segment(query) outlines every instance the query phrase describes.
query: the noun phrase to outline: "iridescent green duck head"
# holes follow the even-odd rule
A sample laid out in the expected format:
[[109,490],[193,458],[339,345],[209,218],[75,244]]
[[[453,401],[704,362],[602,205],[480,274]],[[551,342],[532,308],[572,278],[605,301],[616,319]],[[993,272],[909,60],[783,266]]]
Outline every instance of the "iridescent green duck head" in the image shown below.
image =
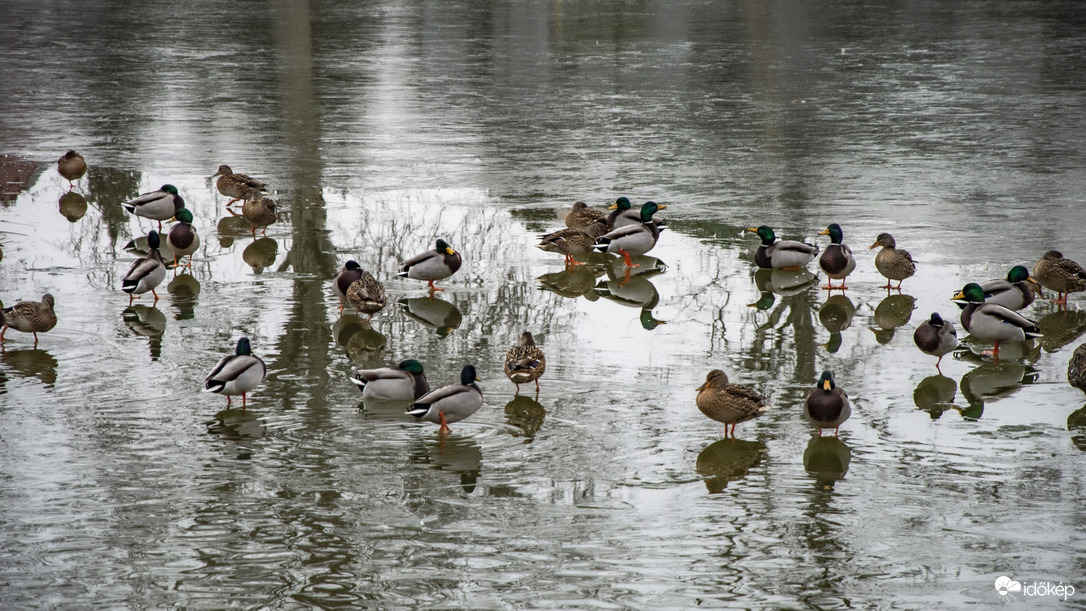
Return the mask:
[[418,361],[413,359],[409,359],[402,362],[398,365],[398,368],[409,373],[416,374],[423,374],[423,365]]
[[842,244],[843,238],[843,232],[841,228],[836,222],[828,226],[825,230],[819,232],[819,235],[827,235],[830,237],[832,244]]
[[627,197],[623,196],[616,199],[615,203],[608,208],[610,210],[618,210],[623,211],[631,209],[632,205],[630,201]]
[[665,209],[667,205],[660,205],[655,202],[647,201],[642,206],[640,211],[641,221],[644,223],[650,223],[654,214],[660,210]]
[[190,210],[183,208],[178,210],[172,220],[178,222],[189,224],[193,223],[194,217]]
[[761,239],[763,245],[768,246],[773,244],[776,239],[774,231],[768,226],[763,225],[756,228],[747,228],[746,230],[757,234]]
[[835,390],[835,384],[832,377],[832,372],[826,370],[822,372],[817,384],[818,388],[826,391]]
[[983,289],[979,284],[971,282],[965,285],[961,291],[952,297],[952,300],[959,304],[963,302],[969,304],[979,304],[985,302],[985,294]]

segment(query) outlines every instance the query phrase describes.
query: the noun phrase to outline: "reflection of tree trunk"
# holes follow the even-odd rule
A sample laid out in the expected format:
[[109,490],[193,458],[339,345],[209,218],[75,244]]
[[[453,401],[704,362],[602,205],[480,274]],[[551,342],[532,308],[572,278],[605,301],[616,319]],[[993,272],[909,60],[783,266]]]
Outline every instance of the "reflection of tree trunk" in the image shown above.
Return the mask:
[[284,192],[288,194],[291,226],[292,246],[284,264],[295,272],[293,307],[278,346],[279,355],[272,366],[273,370],[290,372],[291,382],[279,382],[274,375],[267,380],[275,395],[282,397],[284,405],[295,405],[293,398],[297,395],[312,397],[311,403],[324,403],[325,392],[294,387],[299,377],[308,381],[312,389],[327,387],[331,331],[323,304],[326,281],[336,273],[333,249],[325,229],[327,219],[321,189],[322,166],[319,150],[319,128],[313,89],[309,5],[307,1],[281,3],[276,12],[278,17],[276,41],[280,71],[280,106],[285,129],[285,141],[290,144],[287,167],[291,174],[282,178]]

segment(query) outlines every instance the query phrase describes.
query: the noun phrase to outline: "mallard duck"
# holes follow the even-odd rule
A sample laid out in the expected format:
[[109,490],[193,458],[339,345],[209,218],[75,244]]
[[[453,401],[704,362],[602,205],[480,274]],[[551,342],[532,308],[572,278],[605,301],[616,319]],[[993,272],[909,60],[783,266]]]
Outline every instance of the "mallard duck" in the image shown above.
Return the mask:
[[333,285],[333,289],[340,301],[340,311],[342,312],[346,298],[347,291],[353,282],[361,278],[363,271],[360,265],[355,260],[348,260],[340,270],[334,280]]
[[250,340],[246,337],[241,337],[237,344],[235,354],[224,357],[219,361],[205,379],[204,391],[227,395],[229,409],[231,401],[230,396],[242,395],[244,411],[246,406],[246,393],[257,387],[264,379],[266,375],[266,365],[260,358],[253,355],[251,351]]
[[253,225],[250,232],[255,237],[255,231],[258,226],[263,228],[262,235],[266,235],[266,228],[277,221],[276,204],[271,198],[266,197],[260,192],[254,192],[249,198],[244,201],[242,208],[242,216]]
[[363,394],[364,399],[395,401],[410,401],[420,398],[430,390],[424,372],[422,364],[418,360],[408,359],[400,363],[395,367],[390,367],[368,370],[360,370],[349,379],[356,385]]
[[449,277],[459,269],[462,262],[461,255],[450,247],[443,239],[437,239],[434,249],[430,250],[404,261],[397,276],[428,281],[431,294],[445,289],[435,287],[434,280],[439,280]]
[[629,199],[623,196],[616,199],[615,203],[606,209],[612,211],[605,218],[605,224],[608,231],[624,226],[637,224],[641,222],[639,210],[632,210],[632,204]]
[[3,308],[0,312],[0,341],[4,340],[4,335],[9,328],[34,335],[34,346],[37,346],[38,340],[37,333],[50,331],[58,323],[54,308],[54,297],[50,294],[44,294],[40,302],[19,302],[9,308]]
[[385,307],[386,303],[385,291],[383,285],[368,272],[362,271],[359,279],[354,281],[348,288],[346,295],[348,303],[360,314],[364,313],[368,315],[367,322],[378,312]]
[[811,389],[807,394],[804,405],[804,412],[809,421],[817,428],[819,437],[823,428],[834,428],[836,437],[838,434],[839,426],[848,419],[851,413],[850,402],[846,392],[842,389],[836,387],[830,371],[823,371],[815,388]]
[[136,295],[141,295],[149,291],[153,294],[155,304],[159,298],[154,289],[164,280],[166,273],[166,267],[159,251],[160,240],[158,232],[151,230],[148,235],[148,242],[149,254],[145,257],[140,257],[134,261],[122,279],[122,290],[130,295],[130,306]]
[[1071,357],[1068,364],[1067,375],[1067,379],[1072,386],[1086,392],[1086,344],[1082,344],[1076,348]]
[[123,207],[130,213],[138,217],[143,217],[158,221],[158,227],[161,232],[162,222],[174,217],[179,210],[185,207],[185,202],[174,185],[166,184],[158,190],[146,193],[124,203]]
[[927,354],[938,357],[936,367],[938,371],[942,356],[954,351],[958,344],[955,326],[949,321],[944,321],[938,313],[932,313],[929,320],[924,322],[915,329],[913,336],[914,342],[919,349]]
[[1005,279],[992,280],[981,285],[985,295],[985,303],[1001,305],[1013,310],[1020,310],[1030,305],[1035,300],[1035,294],[1041,292],[1041,287],[1036,278],[1030,276],[1027,267],[1020,265],[1015,265],[1008,273]]
[[180,259],[185,256],[191,257],[186,267],[192,267],[191,255],[198,249],[200,243],[198,234],[192,225],[193,217],[192,212],[185,207],[175,213],[173,220],[178,221],[170,230],[167,236],[167,243],[174,254],[173,267],[177,267]]
[[565,266],[570,267],[584,264],[575,260],[573,256],[588,254],[598,238],[606,232],[606,220],[598,219],[589,225],[582,228],[573,229],[569,228],[546,234],[540,236],[541,241],[536,247],[547,252],[553,252],[565,255]]
[[761,240],[761,244],[755,253],[754,261],[760,268],[775,269],[799,269],[812,261],[819,250],[818,246],[791,240],[776,240],[775,233],[770,227],[763,225],[756,228],[747,228],[746,231],[752,232],[758,235]]
[[999,346],[1000,342],[1013,342],[1042,336],[1036,322],[1023,316],[1012,310],[1000,305],[986,303],[983,289],[978,283],[969,283],[951,299],[959,303],[964,300],[966,302],[961,314],[961,325],[974,337],[994,344],[993,357],[998,358]]
[[[819,260],[819,266],[828,276],[827,285],[822,288],[829,290],[839,289],[843,291],[848,288],[845,285],[845,279],[856,267],[855,259],[850,248],[842,243],[843,237],[843,231],[837,223],[833,223],[818,235],[829,235],[831,240],[831,245],[827,246]],[[832,283],[833,279],[841,280],[841,285],[836,287]]]
[[482,405],[482,391],[476,383],[478,379],[475,367],[467,364],[462,371],[460,383],[443,386],[424,395],[409,407],[406,413],[420,419],[439,424],[441,433],[449,431],[448,424],[463,420],[476,412]]
[[734,439],[735,425],[753,419],[768,411],[770,407],[763,397],[741,385],[729,383],[727,376],[722,370],[714,369],[708,373],[705,383],[697,389],[696,403],[700,411],[711,419],[724,423],[726,436],[728,436],[728,425],[731,425],[731,435]]
[[266,184],[243,174],[233,173],[230,167],[224,164],[219,166],[218,171],[209,178],[219,177],[215,185],[221,194],[232,199],[226,204],[229,205],[236,201],[250,199],[254,194],[269,191]]
[[618,228],[605,234],[598,239],[593,247],[604,252],[621,254],[624,258],[627,267],[638,267],[632,263],[631,256],[643,255],[652,249],[657,242],[660,234],[659,226],[651,219],[659,207],[655,202],[645,202],[640,211],[641,223]]
[[[875,244],[870,245],[869,250],[881,246],[882,248],[877,254],[875,260],[875,268],[885,277],[889,279],[886,286],[881,288],[901,290],[901,282],[915,273],[915,264],[910,254],[906,250],[896,248],[896,242],[890,233],[880,233],[876,238]],[[898,281],[897,287],[892,287],[890,283],[893,279]]]
[[[608,231],[630,225],[636,225],[642,222],[640,213],[640,209],[634,210],[630,201],[625,197],[620,197],[608,209],[613,211],[607,217],[606,222]],[[668,205],[662,204],[657,204],[657,212],[666,209]],[[663,222],[655,219],[654,221],[660,229],[666,225]]]
[[1078,263],[1064,257],[1061,252],[1054,250],[1047,251],[1034,268],[1034,275],[1042,286],[1058,293],[1055,303],[1066,304],[1069,294],[1086,290],[1086,271]]
[[73,150],[68,150],[58,161],[58,172],[61,176],[69,181],[70,188],[74,187],[74,181],[79,179],[86,173],[87,167],[86,163],[82,155]]
[[535,381],[537,394],[539,390],[538,378],[546,371],[546,360],[543,352],[535,344],[531,332],[525,331],[517,345],[512,347],[508,352],[505,359],[504,369],[506,376],[517,386],[517,390],[519,394],[519,383],[529,383]]
[[591,208],[583,201],[577,201],[565,215],[565,223],[568,228],[577,229],[589,226],[598,219],[606,219],[608,213]]

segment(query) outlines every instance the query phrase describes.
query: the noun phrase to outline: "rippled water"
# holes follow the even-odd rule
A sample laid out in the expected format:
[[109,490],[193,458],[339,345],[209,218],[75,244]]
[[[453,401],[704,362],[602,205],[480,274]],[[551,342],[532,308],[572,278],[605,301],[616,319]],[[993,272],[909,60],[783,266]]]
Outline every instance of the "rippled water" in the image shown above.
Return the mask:
[[[176,3],[158,6],[90,6],[64,1],[9,5],[0,50],[0,168],[6,182],[0,216],[0,298],[6,304],[54,293],[60,323],[39,341],[10,331],[0,358],[0,607],[372,608],[985,608],[1001,601],[994,579],[1073,584],[1084,591],[1066,603],[1020,595],[1019,605],[1064,607],[1086,597],[1083,524],[1084,397],[1065,382],[1066,361],[1086,326],[1079,299],[1066,311],[1042,303],[1031,308],[1046,334],[1036,346],[1004,346],[997,364],[971,339],[938,371],[912,344],[911,331],[934,310],[956,319],[949,296],[970,279],[993,279],[1053,248],[1084,262],[1086,11],[1072,2],[862,4],[756,3]],[[626,283],[620,266],[601,258],[571,273],[533,244],[575,199],[601,206],[619,195],[667,203],[668,231]],[[156,305],[146,296],[130,308],[118,285],[151,225],[126,216],[119,202],[165,183],[179,186],[203,241],[191,272],[170,273]],[[402,414],[403,405],[364,405],[347,375],[406,358],[422,360],[433,386],[454,381],[465,362],[479,368],[485,407],[445,435]],[[828,297],[812,275],[756,272],[751,260],[757,240],[742,228],[768,223],[784,238],[809,238],[838,221],[860,260],[846,297]],[[775,409],[729,439],[694,407],[694,390],[713,367],[767,395]],[[222,162],[271,183],[282,213],[265,237],[251,238],[207,179]],[[244,413],[200,391],[203,377],[243,334],[269,368]],[[330,279],[352,257],[385,281],[391,304],[369,324],[339,312]],[[812,437],[801,400],[825,368],[854,400],[839,439]],[[437,235],[464,253],[465,265],[432,301],[421,282],[395,278],[399,261],[429,247]],[[535,334],[549,361],[541,392],[517,394],[500,371],[504,354],[526,328]],[[883,291],[867,245],[888,230],[920,263],[900,294]],[[91,170],[70,194],[53,161],[71,147],[85,155]]]

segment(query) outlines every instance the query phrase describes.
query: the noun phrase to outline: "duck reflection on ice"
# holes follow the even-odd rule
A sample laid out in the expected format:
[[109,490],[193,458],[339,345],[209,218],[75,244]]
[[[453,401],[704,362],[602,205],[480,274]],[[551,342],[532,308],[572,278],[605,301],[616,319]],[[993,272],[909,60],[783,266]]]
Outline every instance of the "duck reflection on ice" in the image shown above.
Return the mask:
[[59,213],[66,218],[69,222],[74,223],[81,219],[86,214],[88,207],[88,203],[85,197],[80,193],[73,191],[69,191],[59,197],[58,204]]
[[227,215],[220,219],[217,224],[216,231],[219,238],[219,243],[222,248],[230,248],[233,244],[236,238],[249,235],[250,224],[241,216]]
[[201,284],[191,273],[179,273],[167,284],[167,292],[171,297],[171,305],[178,310],[174,320],[189,320],[195,318],[195,309],[201,289]]
[[964,375],[959,384],[962,394],[970,406],[958,410],[965,419],[978,419],[982,415],[987,401],[1012,396],[1024,385],[1036,382],[1040,373],[1030,364],[1008,359],[998,361],[984,362]]
[[833,353],[837,352],[842,344],[841,332],[849,327],[855,314],[856,308],[852,301],[845,294],[829,296],[818,311],[819,320],[822,325],[830,334],[830,340],[822,347]]
[[704,448],[698,455],[695,468],[699,474],[706,476],[705,485],[710,493],[718,493],[723,491],[728,483],[742,479],[761,461],[768,451],[765,443],[761,441],[749,441],[726,438],[717,441]]
[[125,308],[122,312],[122,317],[125,324],[132,332],[148,338],[151,360],[156,362],[161,356],[162,336],[167,328],[167,319],[164,313],[155,306],[136,304]]
[[900,294],[887,296],[876,306],[873,316],[875,326],[869,327],[875,334],[877,343],[886,344],[892,340],[896,329],[905,325],[910,321],[912,312],[915,308],[916,298],[910,295]]
[[373,328],[371,324],[363,320],[355,314],[349,313],[341,316],[334,324],[332,330],[334,338],[338,346],[345,349],[352,362],[360,364],[365,368],[373,368],[381,366],[383,352],[387,345],[387,337]]
[[411,453],[411,463],[427,465],[432,469],[460,474],[460,484],[466,493],[473,492],[481,472],[482,460],[481,446],[470,436],[454,434],[435,435],[430,441],[415,446]]
[[809,442],[803,454],[803,462],[805,470],[821,484],[828,485],[835,481],[843,479],[847,473],[851,462],[851,450],[842,440],[836,437],[823,436],[814,438]]
[[1081,451],[1086,451],[1086,404],[1084,406],[1072,412],[1067,419],[1067,427],[1071,434],[1072,443]]
[[0,351],[0,361],[24,378],[33,376],[38,378],[47,388],[52,388],[56,384],[58,362],[47,350],[36,348]]
[[583,296],[594,302],[598,297],[594,290],[596,279],[604,273],[604,267],[595,265],[580,265],[563,271],[544,274],[537,278],[540,284],[540,289],[550,291],[562,297],[575,299]]
[[784,297],[796,295],[804,292],[817,284],[817,276],[806,269],[791,270],[759,268],[755,273],[754,279],[756,287],[762,292],[769,292]]
[[541,427],[546,415],[546,408],[534,398],[518,394],[504,407],[507,420],[510,424],[522,430],[529,443]]
[[406,315],[410,318],[431,329],[435,329],[438,336],[445,337],[461,326],[462,320],[462,315],[455,305],[436,296],[430,297],[403,298],[399,302],[404,308]]
[[632,257],[632,261],[639,267],[627,268],[621,258],[610,262],[606,270],[608,279],[600,281],[593,289],[598,296],[628,307],[640,308],[642,312],[639,318],[642,325],[646,330],[652,330],[666,321],[656,319],[652,311],[658,304],[660,298],[656,286],[648,279],[666,270],[666,264],[656,258],[644,256]]
[[928,412],[933,420],[938,418],[948,409],[954,408],[953,404],[958,388],[957,382],[953,379],[940,374],[926,377],[915,387],[913,395],[914,403],[918,409]]
[[232,408],[222,410],[216,413],[213,420],[207,423],[208,433],[219,436],[225,439],[254,439],[262,437],[265,431],[265,427],[262,420],[253,412],[249,412],[245,410]]
[[1038,327],[1043,335],[1040,339],[1042,348],[1049,353],[1055,352],[1078,339],[1086,330],[1086,312],[1078,310],[1059,309],[1042,317],[1038,322]]
[[266,237],[262,237],[254,240],[243,250],[242,257],[245,263],[250,266],[255,274],[260,274],[265,269],[272,266],[275,262],[278,252],[278,243],[272,238]]

